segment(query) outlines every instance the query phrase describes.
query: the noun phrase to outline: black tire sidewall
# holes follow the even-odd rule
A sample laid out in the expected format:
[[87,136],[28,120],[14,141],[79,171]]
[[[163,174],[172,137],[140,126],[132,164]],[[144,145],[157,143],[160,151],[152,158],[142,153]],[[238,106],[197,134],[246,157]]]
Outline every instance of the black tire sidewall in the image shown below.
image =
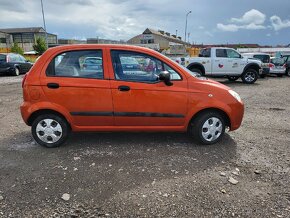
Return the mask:
[[[44,114],[39,116],[33,121],[31,129],[32,135],[35,141],[39,144],[45,147],[50,148],[54,148],[59,146],[63,144],[67,139],[69,135],[70,131],[69,125],[65,119],[59,116],[52,114]],[[39,139],[36,133],[36,127],[39,122],[44,119],[51,119],[55,120],[61,125],[62,129],[62,135],[60,139],[57,142],[49,144],[50,143],[46,143]]]
[[[241,78],[243,82],[244,83],[248,84],[252,84],[255,83],[258,78],[258,72],[256,70],[252,69],[248,69],[242,74]],[[255,73],[255,79],[253,81],[249,82],[245,80],[245,76],[248,72],[252,72]]]
[[203,75],[201,70],[197,68],[193,67],[189,69],[191,70],[190,71],[194,72],[195,73],[199,73],[197,74]]
[[[206,112],[201,114],[192,121],[190,129],[190,135],[199,143],[204,145],[208,145],[218,143],[216,142],[220,141],[224,134],[225,130],[225,122],[224,117],[217,112],[211,111],[213,112]],[[205,121],[209,119],[214,117],[217,118],[222,122],[222,126],[223,125],[221,134],[216,140],[212,141],[208,141],[203,138],[202,133],[202,126],[204,125]]]

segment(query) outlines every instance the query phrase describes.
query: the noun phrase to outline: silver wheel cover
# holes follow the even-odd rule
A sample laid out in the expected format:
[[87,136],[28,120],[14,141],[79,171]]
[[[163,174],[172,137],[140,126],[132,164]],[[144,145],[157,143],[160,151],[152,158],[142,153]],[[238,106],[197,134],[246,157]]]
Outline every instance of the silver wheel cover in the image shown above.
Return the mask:
[[43,119],[37,124],[36,129],[36,134],[39,139],[44,142],[50,144],[57,142],[62,136],[63,131],[61,126],[56,120],[50,119]]
[[202,127],[202,136],[206,141],[211,142],[219,138],[222,133],[223,129],[223,124],[220,119],[219,119],[215,117],[210,117],[212,118],[207,119],[204,123]]
[[249,71],[249,72],[246,73],[244,78],[246,78],[244,79],[248,82],[250,82],[254,81],[256,76],[254,72]]

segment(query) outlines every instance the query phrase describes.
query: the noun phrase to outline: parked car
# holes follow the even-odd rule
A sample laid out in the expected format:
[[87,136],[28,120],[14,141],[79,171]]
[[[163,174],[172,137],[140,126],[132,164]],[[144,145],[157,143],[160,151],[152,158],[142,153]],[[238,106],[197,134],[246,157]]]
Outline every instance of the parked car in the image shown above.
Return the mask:
[[282,56],[285,62],[285,66],[286,70],[285,71],[285,75],[290,76],[290,55],[285,55],[283,56]]
[[199,73],[204,76],[219,77],[227,77],[230,81],[234,81],[241,78],[244,83],[249,84],[253,84],[258,78],[262,73],[261,65],[261,61],[253,59],[245,58],[235,50],[230,48],[220,47],[213,47],[209,48],[201,49],[199,57],[193,57],[177,58],[175,61],[186,67],[193,72]]
[[101,70],[102,68],[102,58],[98,57],[86,57],[84,60],[83,64],[83,68],[89,70]]
[[270,73],[270,55],[265,53],[243,53],[242,56],[246,58],[257,59],[261,61],[262,62],[262,66],[261,64],[262,70],[263,70],[261,75],[259,76],[262,78],[263,78],[268,74]]
[[[188,132],[198,142],[202,144],[212,144],[218,142],[224,134],[226,127],[231,131],[238,129],[242,121],[244,110],[244,105],[239,95],[230,88],[215,81],[207,79],[185,68],[159,53],[150,49],[140,47],[120,45],[71,45],[69,46],[60,46],[48,49],[35,64],[28,74],[23,78],[23,96],[24,100],[21,106],[21,112],[24,122],[31,127],[33,137],[38,144],[48,147],[56,147],[65,142],[71,131],[158,131],[171,131]],[[87,57],[95,57],[102,58],[102,73],[87,74],[80,66],[80,61]],[[137,59],[145,65],[144,69],[136,69],[137,73],[143,70],[144,73],[126,74],[127,68],[122,62],[126,56]],[[151,60],[154,64],[154,68],[149,71],[144,71]],[[59,56],[64,56],[56,67],[56,61]],[[61,67],[61,72],[57,69]]]
[[18,54],[12,53],[1,53],[0,56],[0,74],[8,74],[16,76],[23,74],[29,71],[33,64],[28,61],[22,56]]
[[270,74],[274,74],[280,77],[283,77],[281,76],[285,75],[286,67],[285,63],[285,59],[283,58],[271,57],[270,70]]

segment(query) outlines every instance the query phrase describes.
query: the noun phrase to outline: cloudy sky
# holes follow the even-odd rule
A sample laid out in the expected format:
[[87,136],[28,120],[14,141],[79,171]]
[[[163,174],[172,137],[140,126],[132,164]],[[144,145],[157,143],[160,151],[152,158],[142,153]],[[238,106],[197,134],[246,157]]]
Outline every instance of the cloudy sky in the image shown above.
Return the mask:
[[[175,34],[177,30],[179,36],[184,37],[186,13],[191,10],[192,12],[188,17],[188,32],[190,32],[190,42],[201,43],[257,43],[263,45],[290,44],[290,0],[191,0],[78,0],[43,0],[45,13],[47,30],[48,32],[57,34],[59,38],[70,38],[83,39],[91,37],[95,37],[120,40],[118,39],[127,40],[136,35],[141,33],[148,27],[155,29],[161,29],[171,33]],[[40,0],[19,0],[15,1],[7,0],[0,0],[0,28],[43,26]]]

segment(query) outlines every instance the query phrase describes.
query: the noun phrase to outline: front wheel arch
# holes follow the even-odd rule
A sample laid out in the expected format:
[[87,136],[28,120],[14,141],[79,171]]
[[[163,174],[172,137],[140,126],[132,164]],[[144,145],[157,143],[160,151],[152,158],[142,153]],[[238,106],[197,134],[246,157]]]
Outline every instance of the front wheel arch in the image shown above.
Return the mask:
[[231,126],[231,122],[229,116],[228,117],[227,113],[220,109],[216,108],[207,108],[202,110],[201,110],[193,115],[188,124],[187,129],[188,131],[191,127],[191,123],[195,121],[194,120],[202,114],[204,113],[211,112],[216,112],[222,115],[225,121],[225,126],[230,128]]

